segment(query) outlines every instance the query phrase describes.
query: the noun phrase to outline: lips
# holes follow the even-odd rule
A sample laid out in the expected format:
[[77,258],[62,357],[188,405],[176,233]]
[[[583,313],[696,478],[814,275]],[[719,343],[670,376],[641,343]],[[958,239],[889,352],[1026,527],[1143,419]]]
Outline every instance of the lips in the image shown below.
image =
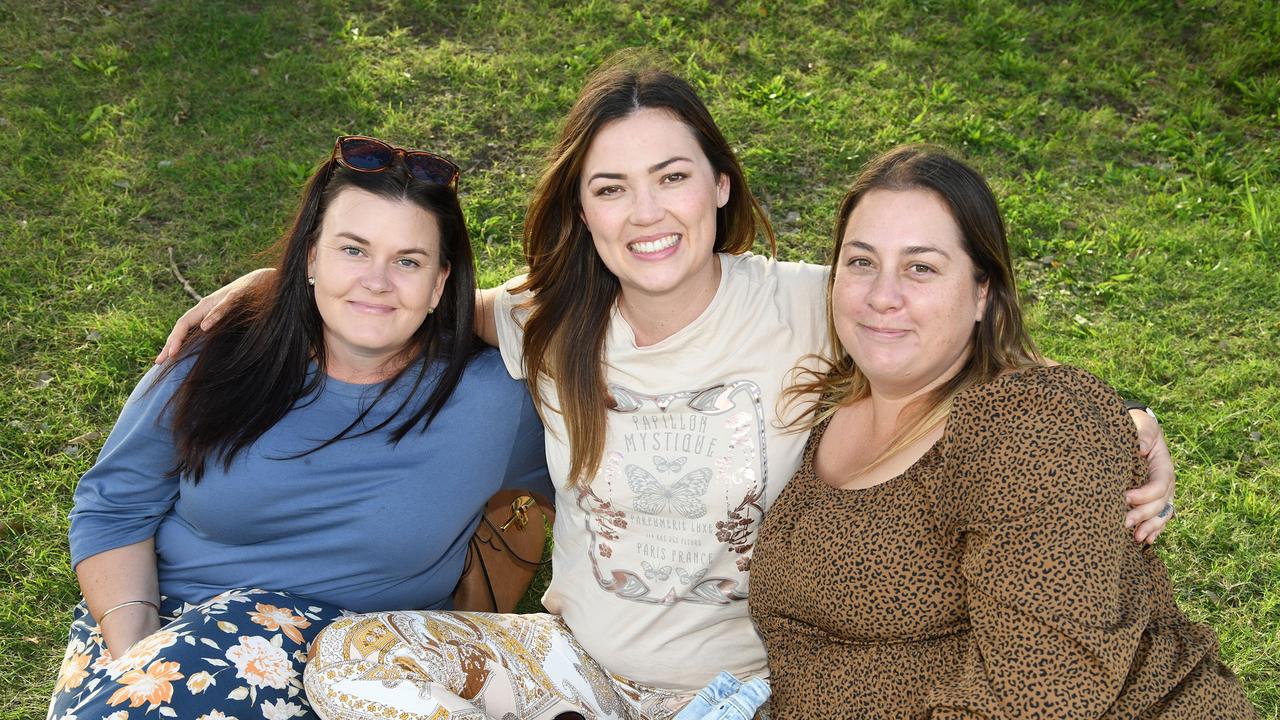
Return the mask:
[[348,301],[352,310],[358,313],[373,315],[385,315],[393,312],[394,308],[386,305],[353,301]]
[[681,241],[681,235],[677,233],[674,233],[650,239],[635,241],[627,244],[628,250],[635,254],[646,255],[650,255],[657,254],[674,247]]
[[898,339],[906,336],[910,331],[906,329],[902,329],[861,325],[861,328],[864,333],[876,338],[889,340]]

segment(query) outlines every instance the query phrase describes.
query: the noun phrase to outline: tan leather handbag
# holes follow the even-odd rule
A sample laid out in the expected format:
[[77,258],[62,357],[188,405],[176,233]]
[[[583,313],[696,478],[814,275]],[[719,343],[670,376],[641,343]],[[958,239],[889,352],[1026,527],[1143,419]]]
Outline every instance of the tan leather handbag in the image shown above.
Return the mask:
[[480,524],[469,542],[468,554],[462,575],[453,594],[454,610],[511,613],[525,594],[539,567],[543,565],[542,557],[547,534],[543,521],[554,523],[554,511],[547,500],[539,494],[521,490],[504,490],[496,494],[487,502]]

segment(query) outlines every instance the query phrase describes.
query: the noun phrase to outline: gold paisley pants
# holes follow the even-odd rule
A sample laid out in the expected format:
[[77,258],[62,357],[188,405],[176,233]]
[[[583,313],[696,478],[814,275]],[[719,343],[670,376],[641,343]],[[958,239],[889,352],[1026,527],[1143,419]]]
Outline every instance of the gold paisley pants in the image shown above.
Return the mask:
[[576,712],[589,719],[666,720],[676,714],[694,695],[654,689],[611,674],[585,653],[559,616],[547,614],[526,615],[435,611],[407,611],[355,615],[336,620],[315,640],[305,674],[306,691],[315,711],[326,720],[471,720],[476,719],[549,720],[564,712]]

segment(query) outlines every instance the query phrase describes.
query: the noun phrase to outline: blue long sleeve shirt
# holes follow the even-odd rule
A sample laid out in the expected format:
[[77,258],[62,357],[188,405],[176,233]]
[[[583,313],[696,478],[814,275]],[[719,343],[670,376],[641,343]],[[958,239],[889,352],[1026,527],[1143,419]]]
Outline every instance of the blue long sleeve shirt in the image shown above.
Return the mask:
[[[343,440],[297,459],[287,457],[314,448],[344,428],[377,396],[380,385],[354,385],[327,378],[313,396],[301,399],[286,416],[225,467],[211,459],[199,484],[170,474],[177,456],[165,406],[187,371],[182,365],[163,377],[153,368],[135,388],[92,469],[82,477],[75,493],[69,536],[73,565],[92,555],[155,537],[160,592],[190,602],[199,602],[229,588],[256,587],[294,592],[356,611],[446,608],[465,561],[467,545],[485,501],[500,488],[528,488],[553,498],[543,456],[543,431],[523,383],[510,378],[496,350],[487,350],[472,360],[454,393],[424,434],[415,429],[393,446],[387,430]],[[411,381],[392,388],[365,421],[372,427],[399,405]],[[425,380],[414,404],[420,403],[432,386]]]

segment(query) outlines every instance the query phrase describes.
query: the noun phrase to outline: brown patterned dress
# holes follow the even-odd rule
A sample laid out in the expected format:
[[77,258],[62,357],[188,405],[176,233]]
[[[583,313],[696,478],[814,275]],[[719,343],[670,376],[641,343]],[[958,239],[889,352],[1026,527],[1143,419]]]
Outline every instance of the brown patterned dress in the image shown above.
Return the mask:
[[1017,372],[963,393],[956,399],[944,436],[906,472],[882,484],[861,490],[834,489],[815,476],[813,458],[826,426],[815,428],[799,471],[767,515],[752,565],[751,611],[765,639],[772,677],[772,718],[1254,718],[1237,680],[1221,661],[1212,630],[1190,622],[1175,606],[1165,566],[1149,547],[1135,543],[1123,524],[1126,506],[1122,490],[1140,485],[1145,476],[1133,426],[1114,391],[1084,371],[1062,366]]

